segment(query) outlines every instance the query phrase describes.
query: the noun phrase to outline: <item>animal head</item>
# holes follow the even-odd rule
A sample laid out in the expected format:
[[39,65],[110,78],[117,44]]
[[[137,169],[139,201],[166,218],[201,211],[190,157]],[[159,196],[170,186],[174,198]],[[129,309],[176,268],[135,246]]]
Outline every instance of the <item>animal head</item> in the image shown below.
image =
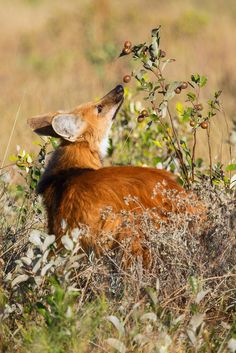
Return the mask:
[[104,155],[107,145],[108,134],[110,130],[113,121],[118,111],[122,104],[124,97],[124,90],[122,85],[118,85],[106,95],[97,102],[92,102],[80,105],[71,111],[59,111],[38,116],[28,119],[28,123],[35,133],[45,136],[59,137],[68,142],[73,143],[81,141],[86,141],[91,145],[96,146],[100,149],[101,155]]

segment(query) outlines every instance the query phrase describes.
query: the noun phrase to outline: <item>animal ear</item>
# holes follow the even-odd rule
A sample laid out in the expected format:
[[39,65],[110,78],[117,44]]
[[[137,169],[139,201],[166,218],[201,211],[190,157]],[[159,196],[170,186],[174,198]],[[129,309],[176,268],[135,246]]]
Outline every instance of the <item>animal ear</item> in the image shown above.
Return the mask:
[[58,136],[52,127],[52,123],[53,117],[58,113],[50,113],[42,115],[41,115],[30,118],[27,121],[28,125],[32,128],[35,133],[45,136],[58,137]]
[[79,116],[73,114],[69,114],[63,113],[65,114],[60,114],[54,117],[52,121],[52,127],[56,134],[69,141],[74,142],[78,137],[78,136],[82,134],[85,123]]

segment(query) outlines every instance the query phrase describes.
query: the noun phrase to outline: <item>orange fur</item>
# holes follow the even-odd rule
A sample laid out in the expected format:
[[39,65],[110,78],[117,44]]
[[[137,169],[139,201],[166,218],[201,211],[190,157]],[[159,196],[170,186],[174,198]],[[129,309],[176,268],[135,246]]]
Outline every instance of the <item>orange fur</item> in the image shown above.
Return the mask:
[[[52,135],[57,134],[63,138],[61,145],[55,152],[38,186],[38,192],[43,195],[44,202],[47,209],[48,219],[48,231],[56,235],[59,245],[60,239],[64,232],[62,228],[62,223],[64,219],[69,230],[76,228],[83,224],[89,226],[89,236],[80,239],[82,246],[86,249],[92,248],[99,252],[96,246],[99,238],[106,232],[112,232],[115,237],[114,241],[107,242],[107,247],[111,248],[129,234],[127,230],[121,233],[117,231],[121,223],[121,210],[132,211],[139,215],[145,209],[149,209],[156,213],[162,219],[168,219],[168,212],[194,213],[200,212],[190,205],[187,195],[183,188],[178,184],[174,175],[166,171],[153,168],[147,168],[127,166],[117,167],[102,167],[101,153],[99,147],[101,142],[107,134],[108,127],[122,101],[123,93],[119,85],[99,102],[86,104],[78,107],[68,114],[73,114],[73,117],[57,113],[46,116],[33,118],[29,123],[39,133],[43,130],[44,135],[47,128],[47,134]],[[140,236],[137,231],[137,236],[133,238],[132,252],[137,255],[145,253]],[[113,215],[104,220],[100,212],[107,207],[112,207]],[[181,195],[182,199],[187,198],[185,207],[178,205],[177,195]],[[125,199],[128,195],[137,198],[138,202],[132,201],[126,204]],[[71,119],[71,125],[64,127],[65,119]],[[98,104],[106,111],[101,115],[98,111]],[[172,198],[168,197],[164,192],[168,190],[173,192]],[[53,122],[54,117],[59,115],[60,119]],[[154,188],[157,190],[152,197]],[[118,107],[115,111],[112,106]],[[43,120],[46,117],[44,127]],[[51,132],[53,125],[55,130]],[[75,120],[76,126],[72,124]]]

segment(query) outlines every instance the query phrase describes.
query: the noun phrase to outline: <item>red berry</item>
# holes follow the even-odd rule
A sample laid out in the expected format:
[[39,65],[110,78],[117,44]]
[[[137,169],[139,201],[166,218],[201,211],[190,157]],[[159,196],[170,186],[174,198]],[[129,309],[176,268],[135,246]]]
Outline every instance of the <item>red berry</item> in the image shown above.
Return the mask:
[[197,126],[196,125],[196,124],[192,119],[190,122],[190,126],[193,127]]
[[200,124],[200,125],[202,129],[207,129],[208,127],[208,123],[205,121]]
[[129,50],[132,46],[132,43],[128,40],[127,39],[124,43],[124,48],[129,48]]
[[175,90],[176,95],[177,94],[180,94],[181,92],[181,88],[179,87],[178,86]]
[[182,82],[181,88],[184,89],[186,89],[188,87],[188,83],[186,82]]
[[125,83],[129,83],[131,79],[131,76],[129,75],[125,75],[123,78],[123,82]]

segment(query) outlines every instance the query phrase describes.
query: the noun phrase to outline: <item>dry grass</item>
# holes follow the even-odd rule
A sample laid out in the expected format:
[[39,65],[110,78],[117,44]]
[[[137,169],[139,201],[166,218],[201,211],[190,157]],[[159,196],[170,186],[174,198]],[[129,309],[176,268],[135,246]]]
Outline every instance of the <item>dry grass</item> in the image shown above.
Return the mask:
[[[148,267],[143,267],[141,259],[130,258],[129,241],[123,240],[116,251],[109,251],[97,259],[92,252],[88,255],[83,253],[78,242],[78,237],[86,235],[86,228],[77,229],[73,234],[73,242],[65,235],[65,248],[63,252],[49,254],[49,248],[54,249],[53,237],[43,232],[44,215],[40,213],[41,202],[33,195],[18,200],[7,192],[1,193],[1,202],[2,266],[3,292],[0,304],[0,314],[3,321],[0,331],[2,338],[2,351],[63,353],[66,345],[68,352],[111,352],[111,346],[118,344],[117,351],[150,353],[155,351],[160,352],[165,348],[169,352],[234,352],[229,348],[234,329],[235,312],[236,242],[235,236],[236,214],[234,196],[207,184],[198,188],[197,192],[207,206],[205,223],[197,227],[197,219],[170,214],[168,223],[163,223],[158,229],[147,211],[138,219],[134,217],[131,225],[129,215],[123,213],[125,229],[129,228],[130,236],[134,236],[137,223],[144,236],[143,246],[148,249],[151,261]],[[190,221],[195,227],[189,227]]]

